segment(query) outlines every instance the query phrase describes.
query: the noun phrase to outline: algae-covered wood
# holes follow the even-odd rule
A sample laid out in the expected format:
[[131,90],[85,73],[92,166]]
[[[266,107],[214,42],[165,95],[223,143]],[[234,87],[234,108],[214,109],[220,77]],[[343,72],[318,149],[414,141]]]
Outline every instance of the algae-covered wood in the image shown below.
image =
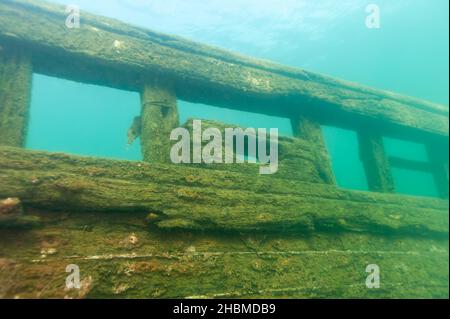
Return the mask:
[[14,148],[0,147],[0,197],[19,197],[27,206],[57,210],[147,212],[151,222],[161,229],[218,230],[236,232],[256,232],[311,233],[315,231],[340,230],[375,233],[418,234],[444,237],[449,235],[448,201],[436,199],[340,190],[333,186],[248,174],[207,169],[170,164],[149,164],[137,162],[115,161],[30,151]]
[[[292,138],[284,136],[279,136],[278,141],[278,168],[275,177],[315,183],[332,183],[332,174],[329,168],[329,163],[328,156],[323,153],[322,145],[318,145],[315,139],[296,138]],[[241,128],[235,125],[209,120],[201,120],[201,127],[203,131],[209,128],[217,128],[221,133],[222,137],[226,136],[225,129],[240,129],[241,134],[241,138],[255,134],[255,142],[257,145],[257,129],[252,127],[249,133],[246,128]],[[232,172],[239,172],[247,174],[259,175],[260,164],[251,164],[227,165],[215,164],[203,165],[202,168],[227,171]],[[193,137],[193,120],[190,119],[182,126],[188,129]],[[237,157],[236,152],[236,148],[237,140],[233,142],[233,150],[229,150],[234,153],[234,158]],[[225,153],[225,146],[222,141],[222,160],[224,163]],[[202,141],[202,147],[208,144],[208,141]],[[270,137],[266,136],[268,142]],[[191,163],[193,161],[191,153]]]
[[[162,232],[149,226],[145,221],[146,213],[72,213],[68,210],[56,213],[51,211],[27,211],[28,215],[42,219],[43,227],[26,230],[2,229],[0,239],[0,298],[181,298],[198,297],[221,298],[399,298],[448,298],[449,261],[448,248],[448,238],[360,234],[341,232],[290,235],[284,234],[239,234],[176,232]],[[80,268],[81,289],[66,290],[66,267],[72,263]],[[368,289],[366,285],[366,266],[376,264],[380,268],[381,280],[379,289]]]
[[[299,115],[299,116],[291,120],[294,133],[294,136],[301,138],[308,142],[311,146],[312,151],[314,154],[314,162],[320,175],[325,183],[336,184],[335,176],[332,171],[330,159],[325,143],[321,127],[318,122],[303,115]],[[290,171],[302,170],[303,166],[298,165],[297,167],[292,167]]]
[[[117,297],[135,298],[250,297],[289,297],[448,298],[448,263],[449,201],[441,199],[344,190],[336,187],[320,128],[321,124],[351,128],[359,133],[361,158],[364,162],[371,190],[394,193],[389,165],[410,166],[433,173],[442,198],[448,198],[448,108],[417,99],[361,86],[305,71],[237,55],[226,51],[154,32],[83,12],[80,29],[65,28],[66,14],[64,6],[29,0],[5,0],[0,2],[0,199],[0,298]],[[141,92],[142,114],[130,140],[141,134],[144,162],[118,161],[20,149],[25,139],[32,72]],[[178,124],[177,99],[286,117],[292,121],[295,138],[279,137],[279,172],[269,176],[259,175],[258,164],[234,165],[177,165],[169,163],[169,134]],[[430,164],[385,157],[381,135],[401,137],[424,143],[429,150]],[[79,265],[81,273],[81,290],[69,290],[65,287],[66,265]],[[373,264],[381,268],[381,289],[370,289],[366,286],[367,266]],[[203,121],[205,127],[230,128],[223,123]],[[184,125],[192,131],[192,122]]]
[[395,186],[391,171],[390,163],[386,154],[385,155],[383,139],[381,135],[365,132],[359,132],[358,139],[360,158],[363,164],[367,178],[369,189],[373,191],[391,193],[395,192]]
[[173,82],[177,97],[191,101],[290,117],[296,115],[300,108],[324,116],[330,121],[338,120],[342,114],[353,114],[387,126],[391,125],[410,128],[448,137],[448,108],[417,99],[368,88],[300,70],[239,56],[225,51],[134,27],[114,20],[83,13],[83,19],[79,29],[70,29],[65,27],[66,12],[64,7],[39,1],[19,0],[9,0],[0,2],[0,41],[11,41],[32,51],[35,71],[81,81],[141,91],[148,79],[154,77],[170,78]]
[[176,96],[170,88],[170,85],[163,86],[157,83],[153,83],[146,85],[141,93],[141,147],[144,161],[155,163],[170,163],[170,150],[171,144],[170,135],[172,130],[178,126],[179,122]]
[[30,54],[22,49],[19,49],[8,46],[0,46],[0,145],[21,147],[25,145],[26,138],[26,134],[28,127],[28,119],[31,88],[32,70]]

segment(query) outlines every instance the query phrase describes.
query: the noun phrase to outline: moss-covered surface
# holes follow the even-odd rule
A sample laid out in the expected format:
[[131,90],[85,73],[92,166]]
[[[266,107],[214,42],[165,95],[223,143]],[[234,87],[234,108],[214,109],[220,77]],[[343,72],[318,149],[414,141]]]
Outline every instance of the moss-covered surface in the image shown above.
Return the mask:
[[0,39],[13,41],[32,50],[35,70],[47,74],[100,84],[141,91],[150,78],[158,77],[169,78],[173,81],[177,97],[185,100],[291,117],[299,108],[314,109],[317,116],[325,116],[331,121],[339,118],[339,114],[354,114],[376,121],[381,125],[389,123],[437,134],[448,136],[448,109],[442,106],[407,97],[350,84],[301,70],[297,70],[247,58],[243,58],[209,47],[135,28],[111,19],[102,18],[83,12],[83,22],[80,29],[67,29],[63,24],[66,18],[64,7],[36,1],[22,0],[9,0],[0,2],[1,15],[0,22]]
[[177,127],[179,123],[177,105],[177,100],[174,92],[170,89],[170,85],[162,85],[153,83],[145,86],[141,95],[142,110],[141,113],[141,147],[144,161],[152,163],[170,163],[170,152],[171,144],[170,135],[172,130]]
[[25,205],[56,210],[95,211],[140,211],[156,214],[153,223],[163,229],[217,230],[237,232],[263,232],[308,233],[324,229],[345,230],[376,233],[402,233],[441,236],[448,236],[448,201],[436,199],[341,190],[330,185],[248,174],[170,164],[149,164],[137,162],[117,161],[29,151],[15,148],[0,147],[0,198],[19,197]]
[[0,145],[14,146],[21,147],[25,144],[26,135],[28,123],[28,118],[31,88],[31,76],[32,72],[31,59],[30,55],[23,50],[6,45],[0,44]]
[[[280,136],[278,138],[278,171],[272,177],[317,183],[330,183],[330,176],[331,172],[327,169],[328,157],[325,158],[320,145],[317,145],[315,139],[295,138]],[[260,163],[252,164],[227,165],[214,163],[209,165],[201,165],[200,167],[207,169],[220,170],[231,172],[237,172],[245,174],[250,174],[254,176],[259,176]],[[209,128],[216,128],[220,130],[222,137],[222,160],[225,161],[225,146],[223,142],[225,138],[225,128],[240,128],[244,131],[246,128],[237,126],[232,124],[226,124],[222,122],[207,120],[201,120],[201,127],[203,131]],[[193,120],[191,118],[182,126],[188,129],[191,134],[191,140],[193,135]],[[202,147],[209,143],[208,141],[202,141]],[[269,132],[267,132],[267,141],[269,141]],[[254,128],[256,135],[258,128]],[[234,153],[236,149],[236,145],[234,145]],[[199,165],[193,165],[193,167],[199,167]],[[191,155],[191,163],[192,161],[192,153]],[[269,178],[272,176],[265,176]]]
[[435,182],[439,193],[441,198],[448,199],[449,197],[449,176],[448,172],[449,162],[449,144],[447,140],[447,143],[431,144],[427,145],[427,152],[429,159],[429,166],[434,177]]
[[[38,1],[4,0],[0,5],[0,145],[0,165],[0,200],[16,197],[22,201],[25,211],[0,217],[0,297],[21,298],[73,297],[78,298],[120,297],[130,298],[211,297],[338,297],[448,298],[448,200],[340,190],[335,186],[317,123],[357,125],[361,132],[375,127],[383,133],[397,134],[448,145],[448,109],[439,105],[342,82],[304,71],[255,60],[84,13],[80,30],[63,28],[66,15],[63,7]],[[153,163],[117,161],[29,151],[7,146],[23,146],[26,128],[31,72],[30,56],[25,51],[30,51],[34,71],[85,82],[139,91],[143,100],[142,131],[144,159]],[[161,139],[176,125],[176,98],[292,118],[299,139],[280,138],[280,172],[273,176],[260,176],[255,165],[204,165],[194,166],[165,164],[168,144]],[[80,265],[82,284],[81,290],[65,290],[66,266],[70,264]],[[365,284],[368,264],[377,264],[381,271],[381,289],[368,289]],[[365,138],[365,153],[380,170],[379,143]],[[155,77],[171,86],[151,87]],[[446,164],[440,153],[431,158],[433,163]],[[380,190],[387,190],[380,181]]]
[[378,192],[393,193],[395,192],[395,187],[390,165],[387,155],[385,154],[382,136],[378,134],[373,134],[366,132],[360,132],[358,135],[360,158],[364,166],[365,172],[370,190]]
[[[348,298],[448,298],[448,238],[428,238],[413,236],[384,236],[339,232],[302,235],[272,234],[240,234],[218,233],[162,232],[147,225],[145,213],[97,213],[85,214],[26,211],[29,215],[39,217],[46,226],[27,231],[0,230],[0,297],[17,298],[166,298],[213,297]],[[65,290],[66,267],[70,263],[80,267],[82,289],[78,290]],[[375,264],[380,267],[381,285],[380,289],[368,289],[365,284],[368,275],[365,271],[368,264]]]
[[[314,163],[320,176],[325,183],[335,185],[336,183],[335,177],[332,171],[331,162],[325,143],[320,124],[316,121],[303,115],[299,115],[299,116],[291,120],[294,133],[294,136],[300,139],[307,141],[311,146],[312,153],[314,154]],[[292,171],[298,170],[300,166],[292,167]]]

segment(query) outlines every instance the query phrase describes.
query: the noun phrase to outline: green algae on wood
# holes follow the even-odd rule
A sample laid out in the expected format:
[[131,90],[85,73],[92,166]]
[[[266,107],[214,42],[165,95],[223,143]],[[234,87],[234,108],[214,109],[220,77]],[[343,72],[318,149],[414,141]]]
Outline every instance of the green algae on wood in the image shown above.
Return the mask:
[[144,161],[155,163],[170,163],[170,152],[171,144],[170,135],[172,130],[179,126],[178,112],[177,105],[177,100],[175,95],[169,84],[153,83],[145,86],[141,94],[141,102],[142,106],[141,115],[141,147]]
[[18,198],[7,198],[0,201],[0,229],[28,229],[40,226],[40,218],[37,216],[31,216],[25,215],[23,209],[22,204]]
[[[300,181],[320,183],[330,183],[330,177],[324,172],[323,168],[327,164],[320,161],[328,161],[328,158],[322,157],[323,153],[320,153],[320,145],[316,144],[314,139],[298,138],[292,138],[284,136],[279,136],[278,141],[278,171],[273,177],[289,179]],[[260,176],[259,171],[260,165],[248,163],[236,165],[227,165],[215,164],[201,165],[194,164],[193,167],[199,167],[207,169],[222,170],[231,172],[239,172],[256,176]],[[226,124],[221,122],[208,120],[202,120],[201,125],[203,130],[210,128],[218,128],[224,138],[226,128],[236,129],[240,129],[245,133],[246,127],[241,128],[232,124]],[[193,135],[193,120],[189,119],[182,125]],[[225,148],[222,144],[222,160],[225,156]],[[202,148],[209,142],[202,141]]]
[[[267,234],[232,234],[184,232],[161,232],[154,229],[149,230],[144,221],[145,213],[82,213],[43,211],[26,211],[29,215],[38,217],[47,223],[43,227],[29,231],[0,230],[0,297],[9,298],[214,298],[448,298],[448,238],[425,238],[414,236],[394,236],[347,233],[318,233],[305,235]],[[65,290],[66,267],[69,263],[80,266],[82,290]],[[366,267],[370,264],[377,264],[381,271],[381,289],[367,289],[365,282],[367,276]]]
[[294,136],[302,138],[310,143],[315,154],[315,164],[320,175],[323,179],[325,183],[336,185],[336,181],[333,173],[331,168],[331,164],[328,152],[326,148],[321,128],[319,123],[303,115],[300,115],[291,120],[294,133]]
[[384,150],[384,144],[381,136],[382,135],[359,131],[358,134],[358,141],[360,157],[363,164],[367,179],[369,190],[376,192],[393,193],[395,192],[395,188],[390,166],[387,156]]
[[30,54],[21,49],[0,44],[0,145],[21,147],[25,145],[26,136],[28,125],[29,107],[31,91],[32,70]]
[[432,144],[427,145],[427,151],[430,163],[431,172],[432,172],[440,197],[445,199],[449,199],[449,143]]
[[341,190],[331,185],[304,182],[272,177],[265,178],[251,174],[222,171],[170,164],[149,164],[137,162],[115,161],[41,152],[28,151],[14,148],[0,147],[0,197],[19,197],[25,205],[55,210],[146,212],[156,213],[159,218],[154,222],[157,227],[164,229],[218,230],[236,232],[260,232],[311,233],[315,231],[334,230],[375,233],[412,234],[424,236],[448,236],[449,221],[447,200]]
[[[31,50],[36,70],[41,73],[70,78],[74,77],[80,81],[142,91],[148,76],[168,78],[173,82],[177,97],[190,101],[290,117],[297,112],[297,104],[325,115],[331,111],[341,115],[355,115],[364,117],[382,125],[392,125],[448,137],[448,110],[443,106],[396,94],[363,87],[301,70],[276,65],[272,63],[245,58],[217,49],[127,25],[114,20],[83,13],[83,23],[79,30],[60,27],[66,16],[64,7],[39,1],[9,0],[1,2],[0,38],[17,42]],[[74,63],[66,63],[68,58]],[[334,115],[327,120],[336,119]],[[116,42],[121,44],[118,49]]]

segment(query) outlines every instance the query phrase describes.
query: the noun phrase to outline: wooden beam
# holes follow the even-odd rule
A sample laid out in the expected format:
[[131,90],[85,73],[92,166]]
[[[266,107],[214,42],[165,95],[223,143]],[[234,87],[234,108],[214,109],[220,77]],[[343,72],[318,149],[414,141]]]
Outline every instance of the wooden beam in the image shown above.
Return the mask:
[[[336,183],[335,177],[331,167],[331,162],[325,143],[322,132],[321,126],[315,121],[308,117],[303,115],[300,115],[291,120],[294,136],[301,138],[309,142],[315,155],[315,160],[314,162],[320,175],[325,183],[335,185]],[[303,168],[299,167],[296,169],[300,170]]]
[[152,213],[152,224],[161,229],[171,230],[180,229],[196,231],[263,232],[275,232],[302,234],[325,231],[345,231],[356,232],[406,234],[429,236],[448,236],[448,200],[341,190],[333,186],[257,176],[250,174],[200,169],[182,165],[116,161],[31,151],[0,146],[0,198],[18,197],[25,207],[30,207],[79,212],[109,212]]
[[[144,221],[146,213],[79,213],[66,211],[62,214],[50,211],[27,210],[26,215],[40,217],[45,222],[42,226],[29,231],[0,230],[0,252],[1,260],[0,283],[0,298],[102,298],[267,298],[448,298],[448,279],[449,271],[448,238],[425,238],[417,236],[382,236],[365,233],[328,232],[305,235],[217,233],[199,232],[162,232],[148,226]],[[377,264],[381,270],[381,289],[367,289],[365,268],[371,263]],[[82,289],[64,289],[67,275],[65,269],[68,264],[79,265]]]
[[[292,138],[284,136],[279,136],[278,141],[278,171],[270,177],[280,178],[313,183],[327,183],[327,177],[321,170],[321,165],[317,162],[322,159],[317,156],[317,149],[315,145],[312,141],[301,138]],[[229,165],[216,164],[200,165],[201,168],[217,170],[222,170],[230,172],[237,172],[259,176],[259,164],[247,164]],[[222,122],[207,120],[202,120],[202,129],[213,128],[218,128],[224,137],[226,128],[235,128],[239,127],[233,124],[227,124]],[[193,127],[193,122],[190,118],[183,126],[189,130],[192,137]],[[203,141],[202,147],[209,143],[208,141]],[[248,127],[240,127],[245,130]],[[199,167],[197,164],[192,166]],[[223,154],[225,152],[223,147]]]
[[66,16],[65,7],[40,1],[20,0],[7,0],[0,3],[1,16],[0,23],[0,42],[13,41],[31,51],[36,68],[40,72],[68,78],[75,78],[80,81],[131,89],[141,91],[149,75],[172,79],[177,97],[190,101],[289,117],[296,113],[291,105],[302,103],[305,107],[317,109],[316,113],[326,114],[335,112],[339,115],[357,115],[385,125],[391,124],[416,130],[448,137],[449,115],[447,107],[416,99],[337,80],[302,70],[244,57],[211,47],[135,27],[110,19],[100,17],[83,12],[83,21],[80,29],[70,29],[63,27]]
[[20,49],[9,46],[0,46],[0,145],[23,147],[25,144],[28,121],[32,74],[31,59],[29,54]]
[[389,162],[384,150],[383,141],[381,135],[359,130],[358,135],[360,158],[363,163],[369,188],[372,191],[376,192],[391,193],[395,193],[395,188]]
[[[145,214],[127,213],[78,213],[67,211],[62,214],[46,211],[27,210],[26,214],[39,217],[46,223],[30,231],[1,231],[0,242],[1,269],[0,274],[0,298],[102,298],[268,298],[448,298],[448,238],[425,238],[417,236],[382,236],[365,233],[345,233],[339,232],[317,233],[309,235],[257,234],[186,232],[162,232],[149,227],[144,221]],[[376,263],[381,269],[381,289],[367,289],[365,269],[369,263]],[[65,269],[70,263],[80,266],[80,278],[82,289],[64,289],[67,275]]]
[[141,147],[144,161],[155,163],[170,163],[170,152],[171,144],[170,135],[172,130],[179,126],[179,122],[176,96],[170,86],[154,83],[145,86],[141,94],[141,101],[142,105],[141,114]]
[[389,156],[389,163],[391,167],[404,168],[404,169],[413,170],[432,173],[432,168],[430,163],[429,162],[425,162],[412,160],[396,157],[391,156],[390,158]]
[[433,175],[440,197],[444,199],[449,199],[449,146],[448,142],[446,143],[432,143],[427,145],[427,150],[429,158],[430,163],[431,171]]

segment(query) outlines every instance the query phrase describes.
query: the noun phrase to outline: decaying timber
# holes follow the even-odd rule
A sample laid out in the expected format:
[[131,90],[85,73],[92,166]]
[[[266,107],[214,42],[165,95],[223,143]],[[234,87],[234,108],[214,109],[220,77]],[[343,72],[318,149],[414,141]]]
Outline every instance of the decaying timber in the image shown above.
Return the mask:
[[300,182],[248,174],[174,165],[163,165],[85,158],[61,154],[27,151],[15,148],[0,147],[0,176],[3,182],[0,186],[0,195],[9,197],[14,195],[20,197],[23,202],[32,206],[53,210],[153,212],[158,216],[155,222],[158,227],[166,229],[215,230],[227,231],[304,233],[327,229],[344,230],[363,232],[426,234],[445,236],[448,232],[448,201],[442,200],[340,190],[325,184]]
[[[361,86],[305,71],[245,57],[179,38],[161,34],[83,12],[81,29],[65,29],[65,7],[36,0],[2,0],[0,8],[0,298],[56,298],[60,297],[87,298],[112,297],[138,298],[209,297],[335,297],[448,298],[449,266],[448,137],[449,107]],[[130,142],[140,135],[144,162],[119,161],[24,150],[32,72],[139,92],[141,96],[141,116],[135,120],[129,133]],[[173,165],[169,161],[170,133],[178,124],[177,99],[290,118],[295,138],[279,137],[279,171],[274,175],[260,176],[257,164],[237,165]],[[358,134],[361,160],[365,168],[371,193],[337,188],[320,125],[331,125],[354,130]],[[433,174],[441,199],[396,195],[391,171],[392,166],[428,172]],[[417,162],[386,156],[382,141],[384,136],[404,139],[425,144],[430,162]],[[81,290],[66,290],[65,285],[65,267],[71,263],[81,266]],[[381,289],[366,289],[366,270],[368,264],[377,264],[382,270]],[[202,120],[204,127],[233,127],[224,123]],[[192,131],[192,121],[183,126]]]
[[[373,235],[344,232],[288,235],[284,234],[232,234],[158,231],[150,228],[145,222],[146,213],[72,213],[69,209],[57,214],[44,211],[29,211],[29,215],[45,220],[47,226],[26,232],[2,231],[0,238],[0,297],[19,298],[187,298],[192,297],[281,298],[445,298],[448,294],[448,271],[449,267],[448,238]],[[70,263],[80,266],[82,290],[65,290],[66,268]],[[365,270],[368,264],[377,264],[381,270],[382,279],[380,289],[367,289],[365,283],[367,275]]]
[[360,157],[363,163],[368,182],[369,188],[371,191],[391,193],[395,192],[395,188],[393,178],[390,169],[390,163],[385,153],[382,137],[381,135],[372,133],[360,132],[358,136],[360,155]]
[[[322,161],[327,153],[313,139],[297,138],[292,138],[280,136],[278,142],[278,170],[274,177],[316,183],[329,183],[334,178],[331,171],[328,166],[328,156],[324,164]],[[221,170],[239,172],[256,176],[260,175],[259,171],[260,165],[250,164],[230,165],[216,164],[202,165],[202,167],[208,169]],[[225,136],[225,129],[230,128],[234,129],[238,126],[223,123],[216,121],[202,120],[201,124],[203,129],[212,128],[218,128],[223,136]],[[193,123],[191,118],[184,125],[190,132],[193,137]],[[225,149],[223,146],[222,151],[222,159],[224,158]],[[203,141],[202,146],[206,145],[207,141]],[[243,131],[247,128],[241,128]]]
[[141,145],[144,161],[155,163],[170,163],[170,149],[171,147],[170,134],[173,129],[179,126],[176,96],[170,88],[170,85],[161,86],[160,84],[147,84],[144,88],[141,94],[142,107],[141,114]]
[[[332,171],[328,153],[325,144],[321,128],[318,122],[310,119],[303,115],[299,115],[294,121],[293,125],[294,135],[298,138],[302,138],[310,144],[315,156],[314,162],[318,169],[318,173],[322,178],[325,183],[332,184],[336,184],[335,178]],[[291,172],[296,171],[295,167],[291,167]],[[303,166],[297,165],[297,168]]]
[[28,112],[30,100],[32,67],[31,64],[31,55],[21,50],[13,49],[9,47],[2,47],[0,42],[0,145],[5,145],[21,147],[25,145],[25,140],[28,123]]
[[[444,106],[388,92],[375,90],[301,70],[243,57],[196,43],[130,26],[115,20],[91,15],[83,12],[83,22],[78,30],[63,27],[66,16],[65,7],[34,0],[7,0],[1,2],[0,39],[20,44],[34,51],[35,71],[50,75],[69,78],[84,82],[135,90],[141,92],[150,77],[168,78],[172,81],[177,97],[184,100],[289,117],[295,117],[299,110],[311,112],[318,116],[327,116],[322,120],[331,122],[343,120],[342,114],[372,121],[380,121],[387,129],[394,130],[398,127],[403,127],[412,134],[432,133],[448,137],[448,109]],[[117,49],[116,43],[122,44]]]

